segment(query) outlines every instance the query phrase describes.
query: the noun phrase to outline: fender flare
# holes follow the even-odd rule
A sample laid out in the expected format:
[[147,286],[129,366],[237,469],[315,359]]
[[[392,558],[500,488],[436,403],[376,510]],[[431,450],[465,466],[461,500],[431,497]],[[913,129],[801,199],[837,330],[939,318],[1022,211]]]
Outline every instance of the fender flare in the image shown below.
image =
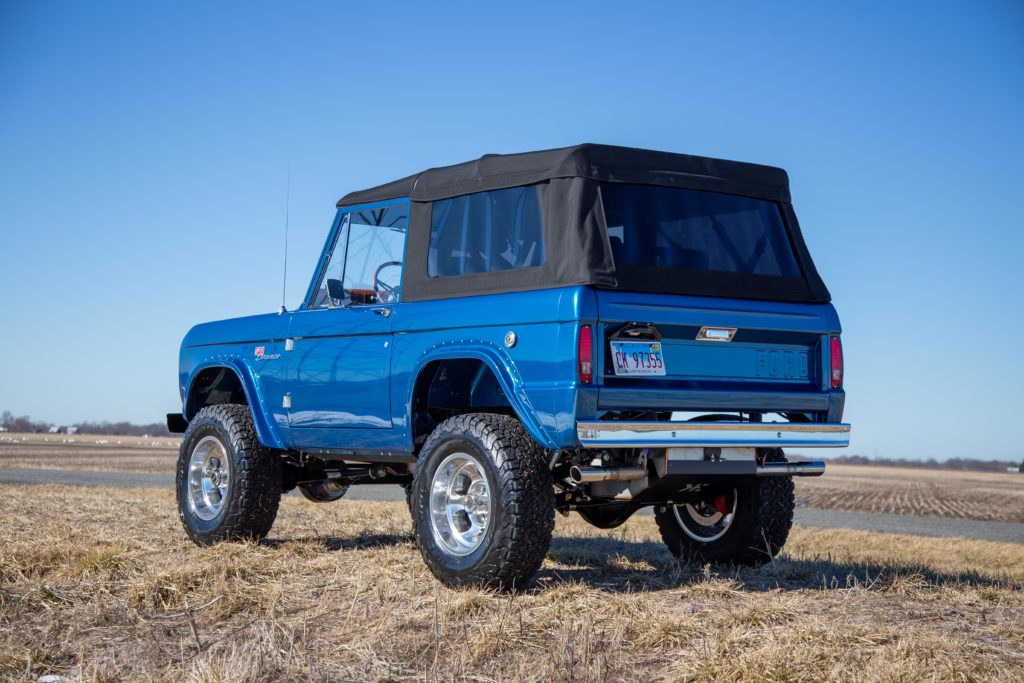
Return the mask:
[[407,393],[406,411],[408,424],[412,425],[412,397],[418,380],[423,370],[429,363],[440,360],[471,359],[480,360],[490,368],[517,417],[534,440],[546,449],[558,449],[557,444],[546,431],[536,417],[537,413],[532,404],[525,389],[525,384],[513,362],[498,346],[486,340],[476,339],[469,339],[456,342],[442,343],[429,348],[421,355],[410,375],[411,379]]
[[[265,446],[278,449],[285,449],[277,424],[267,419],[262,395],[252,373],[251,367],[238,356],[223,356],[218,358],[209,360],[196,366],[190,374],[184,396],[183,406],[187,407],[195,379],[202,371],[214,368],[224,368],[233,372],[238,378],[242,387],[251,414],[258,439]],[[187,420],[191,420],[195,415],[184,414]]]

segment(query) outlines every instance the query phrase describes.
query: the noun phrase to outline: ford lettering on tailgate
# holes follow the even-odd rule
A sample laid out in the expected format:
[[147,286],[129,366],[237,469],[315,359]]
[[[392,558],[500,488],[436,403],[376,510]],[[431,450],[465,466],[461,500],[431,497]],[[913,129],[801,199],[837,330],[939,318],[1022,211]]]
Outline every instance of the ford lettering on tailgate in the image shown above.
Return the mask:
[[757,358],[756,377],[764,377],[786,379],[807,379],[809,370],[808,363],[808,353],[804,351],[774,350],[762,349],[758,351]]

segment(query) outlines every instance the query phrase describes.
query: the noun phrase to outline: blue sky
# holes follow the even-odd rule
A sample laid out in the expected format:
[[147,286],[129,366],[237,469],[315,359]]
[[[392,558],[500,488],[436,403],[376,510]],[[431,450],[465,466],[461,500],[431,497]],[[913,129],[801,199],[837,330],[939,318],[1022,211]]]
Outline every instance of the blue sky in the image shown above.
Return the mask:
[[492,10],[487,3],[238,3],[0,2],[0,360],[0,408],[56,422],[105,419],[150,422],[177,408],[176,367],[179,339],[194,322],[274,310],[280,303],[286,168],[292,166],[288,306],[303,294],[340,194],[436,165],[459,162],[489,152],[513,152],[593,141],[768,163],[787,168],[805,236],[844,323],[849,419],[856,429],[851,452],[894,457],[1024,457],[1014,424],[1024,407],[1022,163],[1024,156],[1024,6],[1018,2],[906,3],[508,3]]

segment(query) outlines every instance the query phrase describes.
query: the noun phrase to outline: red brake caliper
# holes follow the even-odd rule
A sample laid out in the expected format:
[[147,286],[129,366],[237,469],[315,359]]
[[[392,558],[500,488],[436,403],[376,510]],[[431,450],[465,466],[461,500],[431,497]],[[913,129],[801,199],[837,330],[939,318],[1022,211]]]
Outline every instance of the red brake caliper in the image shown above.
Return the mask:
[[714,501],[714,506],[718,512],[724,515],[728,514],[729,510],[728,497],[724,494],[717,497]]

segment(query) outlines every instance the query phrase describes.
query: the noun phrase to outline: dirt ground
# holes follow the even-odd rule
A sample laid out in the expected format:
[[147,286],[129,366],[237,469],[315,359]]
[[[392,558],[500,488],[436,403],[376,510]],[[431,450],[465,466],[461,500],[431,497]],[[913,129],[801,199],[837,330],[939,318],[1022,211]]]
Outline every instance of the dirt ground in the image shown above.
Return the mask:
[[[830,465],[823,477],[796,479],[798,505],[826,509],[930,516],[1024,523],[1024,475],[1007,473],[960,472],[936,470]],[[144,439],[129,437],[90,437],[51,435],[16,435],[0,434],[0,467],[45,468],[173,474],[177,455],[177,439]]]
[[576,517],[559,518],[555,540],[535,587],[517,596],[443,588],[431,577],[418,555],[404,503],[346,501],[322,506],[288,496],[269,540],[261,545],[228,544],[202,549],[190,544],[179,525],[172,491],[3,485],[0,497],[0,679],[29,680],[46,673],[101,681],[438,680],[644,680],[858,680],[1024,680],[1024,545],[898,536],[849,531],[795,529],[782,557],[758,571],[677,565],[663,547],[651,517],[636,517],[612,532],[593,529]]

